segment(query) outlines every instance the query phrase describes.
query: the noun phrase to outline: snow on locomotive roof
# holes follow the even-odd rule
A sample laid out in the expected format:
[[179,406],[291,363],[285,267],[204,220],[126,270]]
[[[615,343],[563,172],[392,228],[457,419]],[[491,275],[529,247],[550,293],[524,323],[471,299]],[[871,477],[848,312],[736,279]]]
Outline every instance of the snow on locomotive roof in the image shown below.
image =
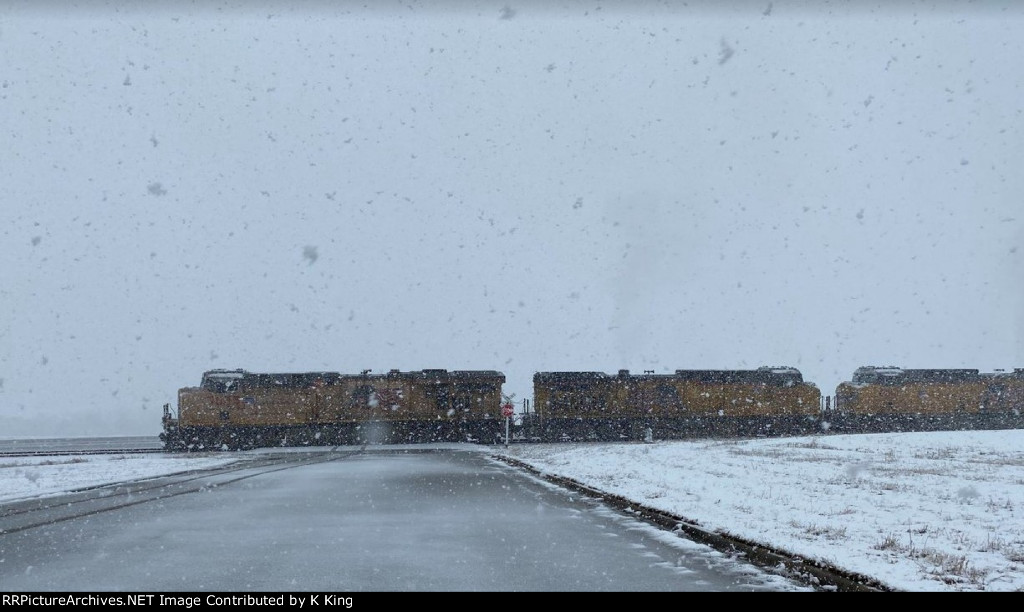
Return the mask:
[[796,368],[788,366],[763,366],[757,369],[762,371],[766,370],[774,374],[801,374],[799,370]]
[[536,372],[533,378],[534,382],[545,382],[574,380],[599,380],[611,378],[607,373],[595,371],[554,371],[550,372]]
[[237,379],[242,378],[247,374],[243,369],[229,370],[217,369],[219,370],[211,370],[204,373],[204,378],[206,377],[222,379]]
[[904,370],[902,368],[895,366],[863,366],[858,368],[855,373],[873,373],[886,376],[897,376],[902,374]]
[[980,373],[978,369],[912,369],[889,366],[882,367],[874,366],[865,366],[857,368],[854,373],[851,382],[855,384],[868,383],[890,385],[897,385],[907,383],[950,383],[987,380],[991,378],[994,374]]
[[755,370],[676,370],[676,376],[687,380],[698,380],[709,383],[751,383],[786,384],[790,385],[804,382],[802,375],[798,369],[787,367],[774,367],[762,366]]
[[677,370],[673,373],[663,374],[656,374],[648,370],[641,374],[631,374],[629,370],[621,368],[616,375],[593,371],[572,371],[538,372],[534,374],[534,383],[610,380],[614,379],[647,380],[673,380],[698,381],[702,383],[727,383],[731,384],[760,382],[760,383],[792,385],[804,382],[800,370],[790,367],[764,366],[754,370]]

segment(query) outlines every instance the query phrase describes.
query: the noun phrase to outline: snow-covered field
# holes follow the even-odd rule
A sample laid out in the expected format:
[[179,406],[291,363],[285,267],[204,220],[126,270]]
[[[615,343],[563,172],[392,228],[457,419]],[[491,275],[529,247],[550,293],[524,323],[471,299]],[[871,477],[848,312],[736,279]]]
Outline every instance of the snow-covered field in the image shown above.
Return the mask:
[[217,467],[238,461],[241,457],[226,453],[220,453],[203,456],[152,454],[71,455],[24,457],[0,457],[0,502],[59,493],[98,485],[142,479],[191,470]]
[[827,436],[737,441],[699,441],[632,444],[511,446],[507,454],[541,469],[694,521],[706,529],[727,533],[873,577],[893,588],[914,591],[1024,591],[1024,430]]
[[[547,473],[557,474],[692,520],[709,530],[722,531],[876,578],[893,588],[914,591],[1024,591],[1024,430],[825,436],[781,439],[561,445],[520,445],[480,449],[524,461]],[[85,487],[221,465],[260,454],[256,452],[213,454],[201,457],[178,455],[96,455],[0,459],[0,500],[20,499]]]

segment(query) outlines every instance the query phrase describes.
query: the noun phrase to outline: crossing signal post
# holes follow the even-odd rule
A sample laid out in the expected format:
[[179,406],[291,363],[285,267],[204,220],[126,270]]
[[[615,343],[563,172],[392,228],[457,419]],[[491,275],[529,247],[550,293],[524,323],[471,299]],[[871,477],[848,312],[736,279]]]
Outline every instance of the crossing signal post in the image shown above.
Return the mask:
[[507,402],[502,405],[502,415],[505,419],[505,446],[508,447],[510,434],[510,420],[514,413],[514,407],[511,402]]

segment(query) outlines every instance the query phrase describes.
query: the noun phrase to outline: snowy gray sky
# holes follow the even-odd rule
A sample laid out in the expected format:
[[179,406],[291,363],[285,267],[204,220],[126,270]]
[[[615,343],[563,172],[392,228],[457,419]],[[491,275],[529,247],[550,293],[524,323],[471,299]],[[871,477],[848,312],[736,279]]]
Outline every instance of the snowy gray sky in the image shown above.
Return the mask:
[[796,366],[828,395],[859,366],[1024,368],[1024,86],[1024,6],[1016,2],[822,3],[818,2],[548,3],[533,1],[465,3],[247,2],[82,3],[73,10],[50,3],[6,1],[0,13],[0,435],[156,434],[162,405],[209,369],[241,367],[255,371],[497,369],[509,376],[506,391],[528,399],[534,371]]

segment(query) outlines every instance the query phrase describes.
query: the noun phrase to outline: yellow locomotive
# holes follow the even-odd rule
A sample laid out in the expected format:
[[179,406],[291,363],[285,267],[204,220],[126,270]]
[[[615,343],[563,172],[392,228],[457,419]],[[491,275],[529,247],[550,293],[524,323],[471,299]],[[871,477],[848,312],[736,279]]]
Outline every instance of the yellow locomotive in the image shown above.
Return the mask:
[[501,414],[501,387],[506,377],[497,371],[451,371],[435,369],[409,372],[393,370],[385,374],[341,374],[334,372],[284,373],[254,373],[243,370],[212,370],[204,373],[200,386],[179,389],[177,415],[165,405],[161,438],[168,450],[237,449],[264,446],[281,446],[444,441],[498,441],[504,430]]
[[632,374],[626,369],[613,376],[600,372],[540,372],[534,375],[534,412],[524,416],[524,437],[542,440],[624,440],[777,435],[794,435],[819,431],[821,394],[817,386],[804,381],[799,370],[789,367],[762,367],[755,370],[678,370],[673,374]]
[[833,431],[844,433],[1018,428],[1024,426],[1024,369],[988,373],[973,369],[908,369],[892,366],[867,366],[856,369],[851,380],[838,385],[834,404],[824,416]]

